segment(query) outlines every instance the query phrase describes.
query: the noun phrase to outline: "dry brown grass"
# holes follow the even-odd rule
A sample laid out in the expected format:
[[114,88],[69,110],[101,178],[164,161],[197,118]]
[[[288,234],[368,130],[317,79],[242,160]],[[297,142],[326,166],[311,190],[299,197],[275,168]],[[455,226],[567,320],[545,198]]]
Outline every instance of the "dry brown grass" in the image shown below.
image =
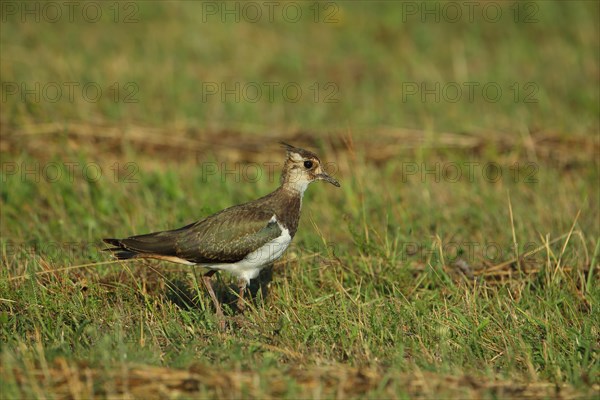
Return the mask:
[[[199,396],[222,398],[260,398],[279,397],[288,393],[291,379],[296,390],[294,397],[303,398],[309,397],[344,398],[359,397],[376,389],[385,398],[398,398],[407,395],[412,398],[431,398],[436,397],[472,399],[491,398],[547,399],[574,399],[585,397],[567,385],[556,385],[544,382],[533,382],[525,383],[507,380],[486,381],[467,375],[459,376],[443,375],[419,370],[409,373],[391,372],[370,368],[356,368],[340,364],[307,368],[289,366],[284,368],[263,371],[223,370],[211,365],[195,364],[187,369],[181,369],[125,364],[111,371],[103,371],[89,367],[86,363],[77,363],[59,357],[51,365],[27,370],[7,370],[0,368],[2,376],[13,375],[20,386],[30,388],[36,393],[48,395],[62,399],[97,398],[183,398]],[[591,389],[598,391],[600,386],[596,385]]]
[[[334,133],[327,135],[317,135],[299,131],[284,132],[277,136],[262,133],[265,128],[255,127],[252,135],[234,131],[198,131],[198,129],[184,126],[180,127],[157,128],[131,125],[123,126],[76,123],[67,124],[49,123],[27,125],[15,130],[7,126],[0,126],[3,133],[0,143],[0,150],[17,153],[26,149],[29,153],[41,156],[63,152],[65,142],[59,139],[67,138],[67,144],[74,150],[84,151],[98,146],[112,153],[121,153],[125,144],[145,155],[157,156],[163,159],[174,159],[194,157],[205,154],[217,154],[219,158],[231,161],[264,161],[271,158],[270,150],[277,151],[275,144],[282,139],[314,147],[318,145],[317,138],[337,153],[343,153],[358,148],[367,161],[380,165],[393,159],[403,152],[418,149],[456,149],[478,155],[491,148],[501,153],[522,152],[521,156],[540,162],[545,161],[567,168],[577,167],[580,163],[587,163],[600,153],[600,139],[589,135],[577,135],[567,136],[549,131],[532,132],[523,137],[510,132],[479,131],[466,133],[436,132],[435,139],[427,139],[431,135],[426,131],[414,129],[382,128],[370,132]],[[378,137],[377,142],[372,141],[370,137]],[[352,139],[342,141],[343,137]]]

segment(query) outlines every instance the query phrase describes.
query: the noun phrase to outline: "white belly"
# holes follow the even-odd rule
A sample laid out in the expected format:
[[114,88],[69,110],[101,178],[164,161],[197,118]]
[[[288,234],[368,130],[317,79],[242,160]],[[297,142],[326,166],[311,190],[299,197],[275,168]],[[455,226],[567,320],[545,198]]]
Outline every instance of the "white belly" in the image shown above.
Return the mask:
[[257,277],[261,269],[270,264],[281,257],[289,245],[292,239],[289,233],[289,230],[278,224],[282,231],[280,236],[272,240],[256,250],[249,254],[243,259],[235,263],[221,264],[205,264],[204,266],[214,269],[225,270],[248,282]]

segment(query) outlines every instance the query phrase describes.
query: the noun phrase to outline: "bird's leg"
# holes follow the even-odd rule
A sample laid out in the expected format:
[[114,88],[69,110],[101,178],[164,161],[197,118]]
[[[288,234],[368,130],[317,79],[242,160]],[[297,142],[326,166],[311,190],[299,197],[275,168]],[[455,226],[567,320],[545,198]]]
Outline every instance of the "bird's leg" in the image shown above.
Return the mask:
[[237,302],[237,307],[238,311],[243,312],[246,306],[246,304],[244,300],[244,293],[246,289],[248,283],[245,279],[241,279],[238,284],[239,292]]
[[219,327],[221,330],[225,330],[225,318],[220,304],[216,296],[212,286],[212,282],[211,278],[214,274],[216,270],[211,270],[203,275],[203,281],[215,306],[217,317],[219,321]]

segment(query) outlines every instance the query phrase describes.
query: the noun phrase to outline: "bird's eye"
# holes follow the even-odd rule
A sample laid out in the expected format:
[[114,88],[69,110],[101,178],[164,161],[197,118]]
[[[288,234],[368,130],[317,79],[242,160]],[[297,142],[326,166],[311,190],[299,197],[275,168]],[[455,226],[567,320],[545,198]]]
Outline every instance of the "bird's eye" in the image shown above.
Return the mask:
[[306,160],[308,161],[304,161],[304,166],[307,170],[308,169],[312,168],[313,164],[313,163],[314,162]]

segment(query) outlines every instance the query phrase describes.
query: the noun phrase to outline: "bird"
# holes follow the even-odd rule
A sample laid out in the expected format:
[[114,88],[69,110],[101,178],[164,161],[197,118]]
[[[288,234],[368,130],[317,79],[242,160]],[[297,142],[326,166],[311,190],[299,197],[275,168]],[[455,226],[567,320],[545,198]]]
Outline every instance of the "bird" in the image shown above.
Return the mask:
[[119,239],[106,237],[102,240],[113,247],[104,249],[120,260],[139,259],[155,259],[188,265],[198,265],[208,270],[203,276],[203,281],[214,305],[220,328],[225,330],[225,321],[222,309],[213,289],[211,277],[218,271],[226,271],[238,278],[238,289],[237,308],[242,311],[245,307],[243,294],[250,281],[258,276],[261,270],[281,257],[290,244],[297,231],[301,212],[303,195],[311,182],[322,180],[340,188],[340,183],[325,171],[323,164],[315,153],[286,143],[279,142],[286,151],[279,187],[271,193],[252,201],[227,208],[198,221],[177,229],[156,232]]

